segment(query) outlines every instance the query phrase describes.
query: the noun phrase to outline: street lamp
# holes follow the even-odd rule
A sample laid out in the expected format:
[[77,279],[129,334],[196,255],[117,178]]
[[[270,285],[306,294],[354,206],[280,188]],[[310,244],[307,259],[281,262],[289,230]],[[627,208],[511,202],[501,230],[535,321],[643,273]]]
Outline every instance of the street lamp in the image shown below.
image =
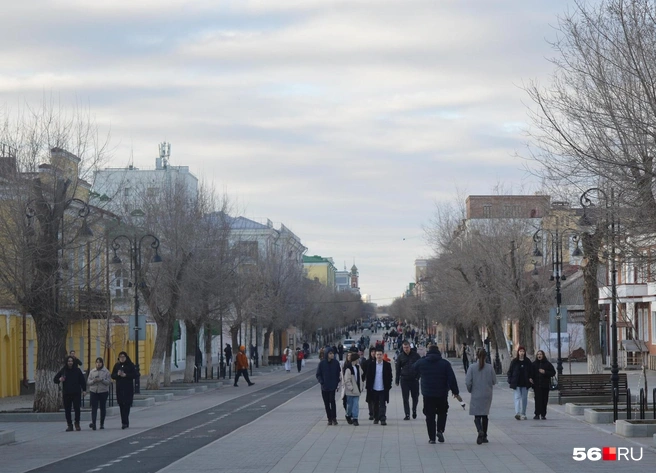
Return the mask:
[[549,280],[556,282],[556,316],[557,338],[557,370],[558,376],[562,375],[563,368],[562,363],[561,323],[561,305],[562,301],[561,288],[561,281],[565,281],[566,277],[563,273],[563,263],[562,259],[563,253],[563,237],[570,234],[572,241],[576,242],[576,248],[571,256],[581,256],[581,251],[578,244],[579,240],[579,235],[574,230],[566,229],[562,231],[557,229],[553,232],[546,229],[539,229],[533,234],[534,247],[533,256],[538,257],[543,257],[538,245],[542,240],[541,232],[547,232],[551,237],[551,248],[552,270]]
[[135,323],[134,327],[135,335],[135,385],[134,392],[139,395],[140,391],[139,345],[139,298],[138,291],[144,281],[140,281],[140,275],[142,259],[141,255],[142,243],[147,239],[151,240],[150,244],[151,248],[155,250],[155,254],[152,260],[153,263],[160,263],[162,260],[158,252],[160,242],[158,238],[151,234],[146,234],[138,238],[135,236],[131,238],[125,235],[119,235],[114,238],[112,242],[112,247],[114,254],[111,264],[121,264],[121,260],[118,256],[117,252],[121,247],[117,240],[124,239],[129,243],[131,255],[131,268],[134,278],[134,303]]
[[580,198],[580,203],[584,209],[584,213],[581,219],[581,226],[591,226],[595,223],[587,216],[587,209],[594,207],[594,203],[590,198],[590,194],[595,193],[603,198],[605,206],[606,229],[611,231],[607,238],[610,244],[610,251],[609,256],[611,264],[611,343],[612,356],[611,373],[611,378],[613,389],[614,421],[617,421],[617,407],[619,391],[618,341],[617,326],[617,292],[616,243],[616,234],[619,227],[619,219],[615,219],[615,207],[619,196],[615,195],[614,189],[610,189],[610,196],[600,188],[590,188],[583,192]]

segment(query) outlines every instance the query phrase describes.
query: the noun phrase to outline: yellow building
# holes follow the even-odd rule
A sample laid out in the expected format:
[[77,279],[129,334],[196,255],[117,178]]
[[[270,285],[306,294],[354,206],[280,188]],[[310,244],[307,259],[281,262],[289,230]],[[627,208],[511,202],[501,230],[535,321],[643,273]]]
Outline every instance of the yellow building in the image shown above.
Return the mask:
[[[0,158],[0,187],[4,191],[0,207],[3,225],[0,240],[4,241],[0,264],[5,269],[0,290],[0,397],[14,396],[33,389],[37,361],[38,343],[34,321],[30,314],[23,313],[16,294],[29,289],[29,278],[23,274],[29,272],[29,236],[35,234],[32,226],[37,225],[35,200],[28,200],[25,193],[32,179],[38,177],[44,188],[65,181],[70,182],[68,207],[61,219],[58,238],[61,249],[57,251],[58,268],[55,285],[57,313],[68,321],[65,345],[68,351],[73,350],[82,361],[84,371],[93,366],[96,358],[101,355],[110,370],[120,351],[126,351],[135,362],[135,342],[129,339],[129,315],[133,313],[133,291],[127,288],[121,293],[122,299],[115,297],[116,271],[108,269],[108,228],[116,225],[115,216],[108,212],[85,204],[89,200],[90,185],[78,177],[80,159],[67,151],[54,147],[50,152],[50,163],[39,165],[39,173],[19,173],[16,164],[16,154],[3,146]],[[139,361],[142,375],[148,374],[155,337],[155,324],[147,324],[145,330],[146,340],[139,342]],[[121,274],[120,281],[126,280]]]
[[335,290],[335,274],[337,270],[335,266],[332,258],[326,258],[315,255],[313,256],[303,256],[303,263],[305,275],[308,279],[317,281],[329,288]]

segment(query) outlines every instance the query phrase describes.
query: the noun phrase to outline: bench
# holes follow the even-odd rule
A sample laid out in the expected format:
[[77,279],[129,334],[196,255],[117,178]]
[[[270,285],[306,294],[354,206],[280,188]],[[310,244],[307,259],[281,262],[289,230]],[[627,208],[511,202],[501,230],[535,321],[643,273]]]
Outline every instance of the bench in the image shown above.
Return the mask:
[[[568,375],[562,374],[558,380],[558,403],[583,401],[590,402],[612,402],[612,382],[610,374],[580,374]],[[626,403],[626,391],[628,386],[626,373],[619,373],[619,379],[618,383],[619,391],[619,399]]]

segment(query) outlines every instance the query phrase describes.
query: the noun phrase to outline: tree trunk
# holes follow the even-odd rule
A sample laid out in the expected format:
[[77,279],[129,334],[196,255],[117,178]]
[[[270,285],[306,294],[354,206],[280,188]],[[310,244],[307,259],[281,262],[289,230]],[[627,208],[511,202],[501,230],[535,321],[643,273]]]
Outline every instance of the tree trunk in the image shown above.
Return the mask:
[[65,343],[67,324],[59,318],[54,317],[49,314],[44,314],[40,316],[33,315],[38,343],[37,350],[37,364],[35,374],[35,393],[33,407],[34,412],[58,412],[62,404],[59,385],[54,383],[54,377],[63,366],[67,352]]
[[158,390],[160,385],[162,368],[164,361],[168,341],[171,337],[170,333],[172,329],[168,323],[160,319],[156,319],[157,325],[157,329],[154,347],[150,367],[149,373],[146,385],[146,390]]
[[520,336],[521,344],[525,347],[527,356],[535,353],[534,326],[534,322],[530,315],[525,315],[520,322],[520,330],[519,334]]
[[237,354],[240,344],[239,346],[238,336],[240,325],[241,324],[233,324],[235,325],[231,325],[229,330],[231,338],[232,345],[233,351],[233,356],[236,357],[236,352]]
[[205,327],[203,335],[204,341],[204,347],[205,351],[204,356],[205,365],[207,368],[209,373],[212,373],[213,369],[212,348],[212,331],[211,326],[208,322]]
[[269,365],[268,360],[270,349],[270,336],[272,330],[270,326],[268,326],[264,333],[263,341],[262,346],[262,363],[265,367]]
[[[174,344],[173,335],[173,330],[171,325],[171,329],[169,332],[168,339],[166,345],[166,353],[164,367],[164,375],[163,384],[165,388],[171,385],[171,372],[173,364],[172,358],[173,350],[173,342]],[[176,322],[171,320],[171,324],[174,324]]]
[[198,341],[198,326],[189,320],[185,321],[186,331],[185,369],[183,382],[188,383],[194,382],[194,371],[197,345]]
[[[509,368],[511,360],[511,355],[508,350],[505,334],[501,322],[496,319],[490,331],[492,336],[491,339],[495,343],[494,350],[498,349],[499,354],[502,366],[502,372],[505,373]],[[491,353],[492,361],[494,361],[497,352]],[[492,350],[492,345],[490,349]]]
[[586,352],[588,363],[588,373],[593,374],[603,373],[602,356],[600,338],[600,313],[598,301],[599,297],[599,293],[597,275],[599,263],[599,247],[601,243],[601,231],[594,234],[583,233],[581,239],[587,263],[582,266],[584,282],[583,294],[585,311],[585,322]]

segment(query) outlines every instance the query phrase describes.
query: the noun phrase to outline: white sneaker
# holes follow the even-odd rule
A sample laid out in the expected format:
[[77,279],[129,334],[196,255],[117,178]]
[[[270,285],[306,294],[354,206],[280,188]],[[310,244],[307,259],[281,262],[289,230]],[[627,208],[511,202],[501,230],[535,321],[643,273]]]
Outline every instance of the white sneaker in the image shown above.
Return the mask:
[[521,418],[523,420],[527,420],[527,416],[526,415],[522,415]]

